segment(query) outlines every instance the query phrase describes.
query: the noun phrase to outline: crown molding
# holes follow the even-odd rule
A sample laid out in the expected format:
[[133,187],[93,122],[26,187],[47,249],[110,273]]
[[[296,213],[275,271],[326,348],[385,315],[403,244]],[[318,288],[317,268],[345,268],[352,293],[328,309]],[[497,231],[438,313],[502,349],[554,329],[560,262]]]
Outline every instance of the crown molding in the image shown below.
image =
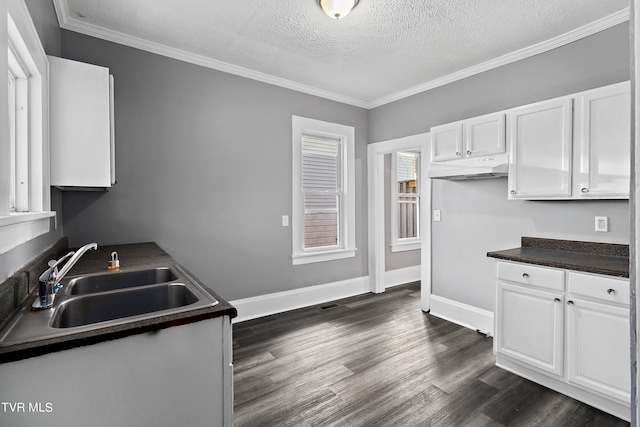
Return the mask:
[[322,89],[228,63],[126,34],[83,22],[70,17],[66,0],[53,0],[55,10],[61,28],[160,55],[224,72],[308,94],[366,109],[372,109],[396,101],[505,65],[554,49],[602,31],[629,20],[629,8],[626,8],[598,20],[556,37],[467,68],[392,94],[372,100],[358,99]]
[[630,14],[629,7],[619,11],[593,22],[553,38],[504,55],[424,83],[413,87],[369,102],[369,109],[375,108],[422,92],[460,80],[486,71],[543,53],[568,44],[612,27],[629,20]]
[[53,0],[54,6],[58,19],[61,28],[152,53],[239,76],[327,99],[363,108],[368,108],[368,102],[363,100],[336,93],[275,76],[232,64],[217,60],[208,57],[147,40],[80,21],[71,17],[67,7],[66,0]]

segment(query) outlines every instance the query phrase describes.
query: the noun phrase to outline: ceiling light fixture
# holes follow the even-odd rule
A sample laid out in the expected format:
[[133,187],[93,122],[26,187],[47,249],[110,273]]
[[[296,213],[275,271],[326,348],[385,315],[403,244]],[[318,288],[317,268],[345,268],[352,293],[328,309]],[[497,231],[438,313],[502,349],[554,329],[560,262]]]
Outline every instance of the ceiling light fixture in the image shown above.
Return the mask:
[[337,20],[343,18],[348,15],[351,10],[358,4],[359,0],[318,0],[320,6],[327,15],[331,18]]

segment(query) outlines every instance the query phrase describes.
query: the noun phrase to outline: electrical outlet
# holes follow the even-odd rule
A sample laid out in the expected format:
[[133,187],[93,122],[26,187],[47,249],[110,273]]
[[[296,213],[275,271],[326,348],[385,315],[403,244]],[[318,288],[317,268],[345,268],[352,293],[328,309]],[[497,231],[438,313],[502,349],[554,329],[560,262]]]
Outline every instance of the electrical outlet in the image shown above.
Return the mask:
[[608,217],[604,216],[596,216],[595,219],[595,231],[598,232],[608,232]]
[[434,210],[433,213],[433,220],[434,222],[438,222],[441,221],[441,211],[439,210]]
[[287,215],[283,215],[282,218],[282,226],[285,227],[289,226],[289,216]]

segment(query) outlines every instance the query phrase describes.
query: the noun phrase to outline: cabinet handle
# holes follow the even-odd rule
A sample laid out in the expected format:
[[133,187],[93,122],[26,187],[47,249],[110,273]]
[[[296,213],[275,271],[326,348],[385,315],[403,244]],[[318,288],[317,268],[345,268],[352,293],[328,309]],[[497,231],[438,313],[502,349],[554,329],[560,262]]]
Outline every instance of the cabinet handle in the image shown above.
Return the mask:
[[589,189],[585,187],[583,187],[582,189],[581,187],[581,192],[584,193],[588,193],[589,191]]
[[471,155],[472,153],[472,151],[468,150],[466,152],[467,155]]
[[523,273],[522,275],[523,279],[524,277],[525,279],[530,277],[528,273]]
[[560,298],[554,298],[554,302],[558,303],[561,302]]
[[574,302],[570,300],[568,302],[567,300],[567,305],[572,306],[574,305]]
[[616,293],[617,292],[613,289],[608,289],[607,292],[609,295],[615,295]]
[[510,193],[511,195],[515,195],[516,193],[516,191],[515,190],[511,190]]
[[459,152],[457,152],[455,153],[457,157],[461,157],[461,153]]

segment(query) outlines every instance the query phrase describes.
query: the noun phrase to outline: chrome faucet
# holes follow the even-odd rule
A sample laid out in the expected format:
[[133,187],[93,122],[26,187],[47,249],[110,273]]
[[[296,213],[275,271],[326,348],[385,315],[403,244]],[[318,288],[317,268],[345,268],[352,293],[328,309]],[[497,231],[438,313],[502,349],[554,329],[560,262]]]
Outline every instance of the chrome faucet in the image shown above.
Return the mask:
[[[39,285],[38,292],[39,296],[32,305],[32,310],[44,310],[52,307],[55,295],[62,287],[59,283],[80,258],[88,251],[97,249],[97,243],[89,243],[80,248],[76,251],[71,251],[58,260],[52,260],[47,263],[49,267],[39,278]],[[71,257],[59,271],[58,265],[69,257]]]

